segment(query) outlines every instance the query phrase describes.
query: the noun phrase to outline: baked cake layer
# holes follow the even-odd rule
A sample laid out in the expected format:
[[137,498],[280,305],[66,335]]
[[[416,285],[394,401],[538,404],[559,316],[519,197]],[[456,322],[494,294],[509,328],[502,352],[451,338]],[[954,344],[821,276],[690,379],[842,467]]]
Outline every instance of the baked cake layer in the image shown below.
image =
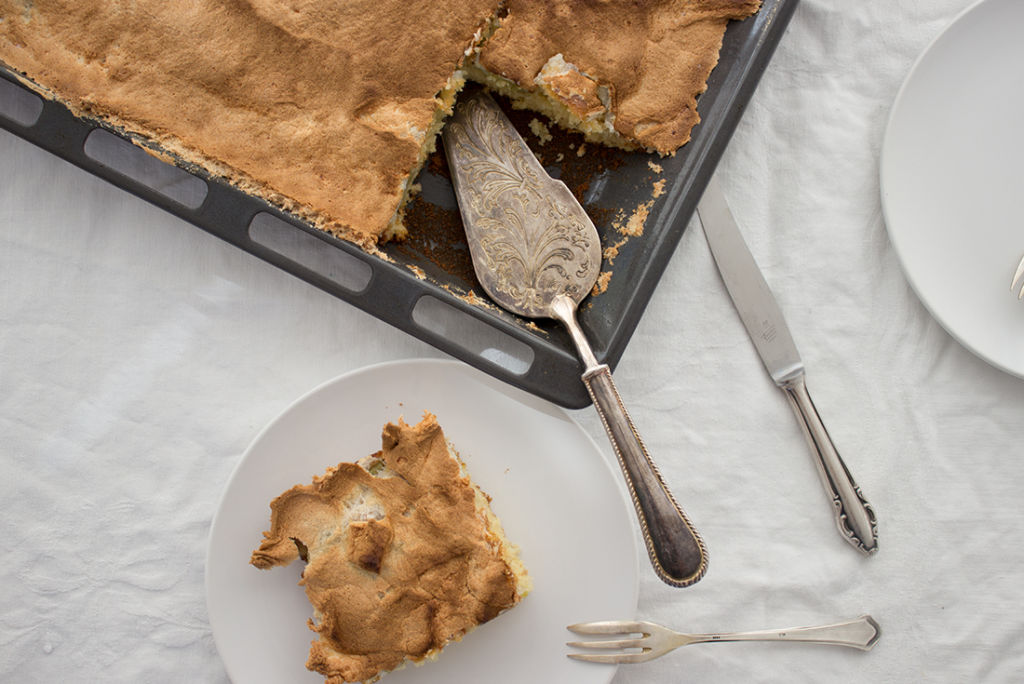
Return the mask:
[[418,425],[388,424],[383,431],[381,451],[357,463],[341,463],[307,485],[293,487],[271,502],[271,525],[250,563],[261,569],[288,564],[300,557],[308,561],[301,580],[315,613],[309,627],[320,635],[311,647],[307,668],[324,674],[329,682],[367,682],[405,664],[435,657],[446,645],[519,602],[530,589],[530,581],[516,548],[508,541],[486,495],[471,482],[433,415],[427,414]]
[[640,147],[670,155],[690,139],[691,130],[699,121],[696,103],[718,58],[727,23],[756,13],[761,0],[652,0],[642,3],[613,2],[580,2],[573,0],[508,0],[507,15],[482,48],[471,74],[531,109],[539,109],[564,126],[582,131],[593,141],[625,147]]
[[0,0],[0,59],[43,94],[63,101],[76,113],[102,118],[170,153],[372,251],[381,241],[405,235],[400,219],[415,176],[430,150],[466,74],[600,143],[670,154],[687,141],[698,118],[695,104],[717,59],[726,23],[757,11],[759,0],[651,0],[640,4],[618,0],[470,0],[412,3],[396,0],[248,0],[244,2],[131,0]]
[[163,0],[0,0],[0,60],[79,113],[103,118],[280,205],[366,247],[388,236],[408,183],[450,102],[441,101],[454,73],[495,12],[496,0],[464,0],[441,3],[409,3],[402,0],[361,0],[338,2],[319,0],[225,2],[204,0],[176,3]]

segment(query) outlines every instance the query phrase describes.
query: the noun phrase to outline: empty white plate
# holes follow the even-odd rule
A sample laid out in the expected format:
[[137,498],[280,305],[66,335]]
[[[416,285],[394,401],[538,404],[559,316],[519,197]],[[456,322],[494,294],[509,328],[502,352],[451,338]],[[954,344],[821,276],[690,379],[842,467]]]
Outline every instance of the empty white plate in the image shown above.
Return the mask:
[[915,64],[897,96],[886,131],[881,156],[882,205],[890,237],[910,283],[935,318],[959,342],[992,365],[1024,378],[1024,305],[1009,288],[1016,266],[1024,254],[1024,41],[1024,3],[1020,0],[984,0],[966,10],[932,43]]
[[467,465],[471,477],[487,492],[509,538],[521,547],[522,557],[534,581],[534,591],[519,605],[446,648],[437,661],[386,675],[389,684],[473,682],[505,683],[556,682],[587,684],[610,681],[616,668],[569,660],[565,641],[573,637],[564,627],[575,622],[633,617],[637,605],[638,559],[634,515],[619,474],[605,459],[591,438],[562,410],[493,379],[458,361],[416,360],[377,365],[333,379],[294,403],[260,433],[243,457],[227,485],[211,530],[206,572],[207,604],[216,644],[232,681],[242,684],[261,682],[323,682],[323,677],[304,668],[313,634],[305,624],[313,613],[299,582],[302,563],[261,572],[247,562],[269,525],[269,501],[295,484],[307,483],[338,462],[355,460],[381,449],[381,427],[403,416],[408,424],[418,422],[425,410],[433,413]]

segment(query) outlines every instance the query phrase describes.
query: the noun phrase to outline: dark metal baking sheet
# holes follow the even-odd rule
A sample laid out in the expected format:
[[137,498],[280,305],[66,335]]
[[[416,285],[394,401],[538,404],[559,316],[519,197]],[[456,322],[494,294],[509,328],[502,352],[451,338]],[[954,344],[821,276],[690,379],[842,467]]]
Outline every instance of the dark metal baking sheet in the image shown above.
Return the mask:
[[[411,239],[384,247],[387,258],[371,255],[186,164],[182,168],[205,183],[205,192],[157,170],[143,168],[145,178],[128,174],[103,153],[103,136],[121,134],[98,122],[75,117],[61,104],[45,100],[36,115],[32,104],[18,108],[19,115],[0,116],[0,126],[152,203],[496,377],[568,408],[580,408],[591,402],[579,378],[580,366],[568,337],[554,321],[526,321],[498,309],[489,302],[474,278],[442,151],[432,156],[418,179],[423,191],[410,203],[407,218]],[[605,262],[606,288],[582,304],[579,318],[599,360],[615,368],[695,208],[697,202],[794,11],[798,0],[765,0],[759,13],[741,22],[732,22],[726,32],[719,61],[697,106],[703,121],[694,129],[691,141],[671,158],[585,145],[580,137],[548,127],[553,139],[541,141],[528,126],[537,115],[505,108],[551,174],[564,180],[593,218],[605,248],[618,246],[614,258]],[[1,97],[19,80],[0,65]],[[635,228],[645,216],[640,234],[627,237],[622,233],[633,216]]]

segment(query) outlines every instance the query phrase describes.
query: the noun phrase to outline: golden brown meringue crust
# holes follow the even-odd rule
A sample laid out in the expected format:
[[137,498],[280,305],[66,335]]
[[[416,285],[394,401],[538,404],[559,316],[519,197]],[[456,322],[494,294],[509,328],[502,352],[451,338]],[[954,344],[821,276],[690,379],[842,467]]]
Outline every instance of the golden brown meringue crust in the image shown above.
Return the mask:
[[[195,0],[185,3],[149,0],[0,0],[0,60],[29,78],[44,94],[66,103],[75,113],[100,117],[189,162],[373,252],[379,242],[405,233],[397,222],[415,171],[433,146],[432,137],[461,82],[455,72],[503,7],[508,13],[484,44],[479,64],[527,91],[540,87],[581,119],[600,113],[615,128],[594,141],[671,153],[687,141],[698,120],[696,102],[716,61],[727,22],[756,12],[760,0],[508,0],[461,0],[457,2],[408,2],[404,0],[236,0]],[[558,55],[575,68],[535,83],[547,62]]]
[[410,3],[403,0],[295,0],[291,2],[198,0],[182,3],[153,0],[0,0],[0,60],[28,77],[79,113],[102,117],[222,176],[364,246],[376,244],[401,202],[406,181],[416,165],[424,136],[440,107],[436,99],[496,8],[496,0]]
[[252,554],[251,564],[264,569],[289,563],[303,555],[309,558],[301,582],[318,618],[309,625],[320,636],[311,646],[307,667],[324,674],[329,682],[371,681],[409,660],[418,661],[434,655],[447,644],[517,603],[525,592],[516,573],[503,556],[504,539],[495,535],[478,506],[477,490],[461,472],[459,462],[450,455],[444,434],[433,415],[427,414],[418,425],[388,424],[383,431],[381,452],[373,456],[386,467],[375,475],[356,463],[341,463],[308,485],[295,486],[271,502],[271,526],[259,548]]
[[[707,79],[717,60],[728,20],[745,18],[758,10],[761,0],[647,0],[639,4],[607,0],[508,0],[508,15],[480,51],[479,64],[486,70],[514,81],[521,89],[536,90],[535,79],[552,56],[559,54],[593,82],[580,85],[580,98],[597,86],[607,87],[616,131],[624,139],[664,154],[672,153],[690,139],[691,130],[699,120],[696,108],[696,97],[705,90]],[[564,105],[573,110],[573,97],[567,93]]]

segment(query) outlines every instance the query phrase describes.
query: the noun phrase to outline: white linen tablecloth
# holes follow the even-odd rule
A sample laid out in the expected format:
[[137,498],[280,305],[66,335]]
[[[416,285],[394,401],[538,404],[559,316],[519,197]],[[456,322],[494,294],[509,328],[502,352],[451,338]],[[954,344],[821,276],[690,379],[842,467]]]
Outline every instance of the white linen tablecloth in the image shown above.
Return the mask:
[[[1024,669],[1024,530],[1021,491],[1024,479],[1024,381],[994,369],[958,345],[926,311],[908,285],[889,241],[880,208],[878,164],[885,123],[897,90],[917,56],[970,0],[875,2],[803,0],[718,169],[731,205],[787,317],[808,368],[809,387],[836,443],[880,518],[880,553],[864,559],[840,540],[802,436],[783,395],[769,381],[722,286],[698,224],[688,229],[615,373],[618,385],[652,454],[711,549],[707,578],[685,591],[664,587],[642,562],[638,616],[689,631],[751,629],[821,623],[870,612],[882,625],[883,637],[871,653],[804,646],[745,644],[698,645],[644,665],[621,667],[614,682],[819,682],[1018,681]],[[208,528],[227,478],[256,432],[301,394],[339,373],[392,359],[441,356],[439,351],[12,136],[0,131],[0,518],[5,553],[0,574],[0,681],[225,681],[206,615],[203,576]],[[611,456],[596,416],[588,409],[573,414]]]

